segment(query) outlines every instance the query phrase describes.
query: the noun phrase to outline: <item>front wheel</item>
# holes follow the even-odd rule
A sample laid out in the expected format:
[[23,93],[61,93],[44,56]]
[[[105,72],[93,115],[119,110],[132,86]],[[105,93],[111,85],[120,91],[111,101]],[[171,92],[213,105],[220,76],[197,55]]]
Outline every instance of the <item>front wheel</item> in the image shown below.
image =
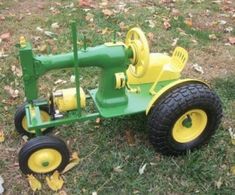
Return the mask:
[[49,173],[55,171],[55,170],[62,171],[68,163],[69,161],[69,151],[65,143],[60,139],[55,137],[49,136],[41,136],[34,138],[27,142],[22,148],[19,153],[19,165],[21,170],[24,174],[39,173]]
[[174,89],[166,94],[152,109],[148,117],[148,124],[150,141],[156,150],[167,155],[177,155],[187,153],[185,152],[199,147],[209,140],[209,139],[218,127],[220,123],[222,115],[222,110],[221,101],[215,93],[205,85],[198,83],[189,83]]
[[[36,134],[34,133],[36,133],[34,129],[33,130],[29,130],[27,125],[27,121],[25,107],[28,104],[26,103],[25,103],[21,105],[17,108],[14,118],[14,120],[15,128],[17,132],[23,135],[26,135],[31,136]],[[51,117],[49,113],[49,108],[47,105],[43,105],[41,106],[40,107],[40,112],[41,118],[43,122],[46,122],[51,120]],[[42,133],[45,134],[53,129],[52,127],[48,127],[50,128],[45,128],[41,129]]]

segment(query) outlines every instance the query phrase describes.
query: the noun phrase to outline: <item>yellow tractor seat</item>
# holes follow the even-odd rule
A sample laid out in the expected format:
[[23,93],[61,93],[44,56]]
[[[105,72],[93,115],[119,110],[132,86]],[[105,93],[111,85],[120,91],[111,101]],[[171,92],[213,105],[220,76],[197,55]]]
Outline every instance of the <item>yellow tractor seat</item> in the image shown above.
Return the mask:
[[180,78],[180,74],[184,67],[188,59],[188,54],[186,50],[180,47],[176,47],[174,51],[172,57],[168,56],[167,54],[159,53],[150,53],[148,69],[144,75],[142,77],[138,78],[132,75],[129,69],[127,70],[128,84],[136,84],[151,83],[156,82],[156,80],[160,81],[176,79]]

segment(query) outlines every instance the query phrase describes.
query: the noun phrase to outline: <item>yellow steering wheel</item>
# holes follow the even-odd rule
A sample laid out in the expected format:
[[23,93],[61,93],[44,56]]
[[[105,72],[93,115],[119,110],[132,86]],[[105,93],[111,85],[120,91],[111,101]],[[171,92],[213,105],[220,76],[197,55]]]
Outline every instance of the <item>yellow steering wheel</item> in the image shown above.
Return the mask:
[[148,42],[143,32],[140,28],[135,27],[128,31],[128,32],[126,36],[125,44],[132,49],[133,53],[133,57],[131,60],[132,64],[130,64],[129,69],[131,74],[136,77],[139,78],[143,76],[146,73],[149,62],[149,49]]

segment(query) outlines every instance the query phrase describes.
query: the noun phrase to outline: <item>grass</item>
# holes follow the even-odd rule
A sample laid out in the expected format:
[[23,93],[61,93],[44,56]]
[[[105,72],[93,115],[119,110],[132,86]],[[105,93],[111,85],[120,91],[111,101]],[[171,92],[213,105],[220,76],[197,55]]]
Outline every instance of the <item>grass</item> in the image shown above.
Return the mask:
[[[110,3],[103,8],[96,5],[96,9],[85,10],[77,6],[77,1],[57,1],[61,5],[45,0],[44,9],[35,8],[38,2],[24,1],[0,1],[0,14],[5,15],[5,21],[1,22],[1,33],[11,32],[11,41],[0,43],[0,49],[4,48],[4,50],[9,56],[0,60],[0,83],[2,87],[0,91],[0,118],[1,122],[0,127],[6,135],[6,141],[0,144],[0,174],[5,180],[4,186],[8,194],[15,194],[19,191],[23,194],[33,194],[29,187],[25,176],[21,174],[17,165],[17,154],[24,142],[14,129],[13,120],[16,106],[22,103],[24,99],[22,79],[12,72],[12,65],[20,68],[17,58],[17,50],[13,47],[18,41],[18,37],[23,33],[33,44],[34,48],[44,45],[54,54],[71,51],[69,20],[74,19],[78,21],[80,40],[85,34],[88,41],[88,46],[92,46],[112,40],[114,31],[116,30],[118,40],[124,40],[127,30],[134,26],[140,26],[147,34],[153,32],[154,36],[151,42],[151,51],[170,52],[175,48],[171,45],[175,38],[179,38],[177,45],[186,47],[190,52],[190,60],[188,64],[201,60],[204,64],[205,75],[200,75],[190,68],[185,74],[203,78],[209,82],[221,98],[224,106],[225,115],[221,126],[208,144],[199,150],[180,157],[167,157],[156,153],[148,141],[148,133],[145,127],[146,116],[142,114],[133,116],[102,120],[100,124],[90,121],[63,126],[55,129],[53,133],[56,133],[67,142],[71,151],[78,151],[81,161],[78,166],[64,175],[65,184],[63,190],[70,194],[91,194],[94,190],[101,194],[159,194],[163,193],[170,194],[231,194],[235,189],[235,176],[231,174],[230,169],[235,162],[234,155],[234,149],[227,128],[235,126],[234,115],[234,104],[235,98],[234,94],[235,72],[232,64],[233,60],[229,56],[234,54],[234,46],[226,47],[223,41],[232,34],[224,34],[214,27],[201,28],[203,24],[197,22],[206,18],[202,15],[208,8],[211,12],[211,18],[215,19],[220,12],[225,13],[219,5],[204,0],[201,4],[194,1],[178,1],[172,6],[180,11],[180,16],[176,20],[171,14],[172,5],[167,4],[160,4],[156,1],[140,1],[135,3],[127,2],[128,12],[121,11],[108,17],[102,13],[102,9],[118,10],[119,3]],[[59,70],[48,74],[41,78],[39,84],[41,95],[45,97],[53,88],[62,88],[72,85],[68,83],[55,86],[54,82],[59,79],[68,81],[73,73],[71,70]],[[99,70],[95,68],[81,69],[81,86],[86,89],[97,87]],[[7,84],[20,91],[20,96],[14,100],[4,89]],[[55,32],[57,40],[52,40],[36,30],[38,26],[44,29]],[[188,17],[188,13],[192,13],[196,21],[192,28],[184,24],[184,19]],[[38,194],[54,194],[46,185],[44,176],[38,176],[43,183],[43,190]],[[127,139],[127,132],[131,132],[135,140],[134,146],[129,145]],[[163,26],[163,18],[170,19],[171,29],[165,30]],[[57,21],[61,28],[53,30],[50,25]],[[93,14],[93,22],[85,20],[87,13]],[[218,35],[218,40],[209,40],[209,33]],[[146,163],[145,173],[140,175],[138,169]],[[55,15],[49,10],[52,6],[61,13]],[[74,2],[75,10],[64,7]],[[19,15],[31,12],[31,15],[27,15],[19,21]],[[227,63],[230,70],[229,75],[224,73]],[[19,14],[14,16],[8,13],[15,13],[15,9],[19,9]],[[119,25],[122,21],[127,28],[121,29]],[[180,34],[179,27],[187,34],[185,35]],[[155,26],[150,28],[149,20],[153,22]],[[214,61],[207,62],[210,56]],[[211,62],[214,66],[211,73]],[[102,34],[104,28],[108,29]],[[196,39],[197,45],[192,41]],[[219,65],[217,61],[224,62]],[[78,44],[82,47],[82,41]],[[214,47],[217,51],[213,51]]]

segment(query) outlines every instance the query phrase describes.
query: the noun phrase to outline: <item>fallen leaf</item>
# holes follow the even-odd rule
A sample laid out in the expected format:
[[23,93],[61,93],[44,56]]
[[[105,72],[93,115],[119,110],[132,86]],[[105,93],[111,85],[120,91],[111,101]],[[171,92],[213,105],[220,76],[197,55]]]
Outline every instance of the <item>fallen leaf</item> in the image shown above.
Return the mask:
[[233,31],[233,27],[228,27],[224,29],[225,34],[226,33],[229,33]]
[[67,83],[67,81],[60,79],[56,80],[54,83],[55,85],[59,84],[63,84]]
[[121,166],[117,166],[113,168],[113,171],[118,173],[123,172],[123,170]]
[[[5,50],[1,49],[0,54],[0,59],[3,58],[7,57],[8,55],[4,53],[4,51]],[[1,39],[0,38],[0,40],[1,40]]]
[[173,47],[175,47],[179,39],[180,38],[176,38],[172,41],[174,42],[170,45]]
[[58,195],[67,195],[67,193],[63,190],[62,190],[58,192]]
[[4,180],[0,174],[0,194],[3,194],[4,190],[3,184],[4,182]]
[[167,30],[171,28],[171,23],[170,25],[169,20],[164,20],[163,24],[165,29]]
[[215,181],[215,186],[216,184],[217,189],[220,189],[223,183],[221,180],[222,180],[221,177],[220,177],[218,181]]
[[151,20],[146,20],[149,24],[150,29],[151,28],[154,28],[155,27],[155,23]]
[[61,189],[64,183],[63,179],[61,178],[59,173],[60,172],[56,171],[49,177],[46,177],[46,180],[48,185],[53,191],[57,191]]
[[154,39],[154,33],[150,32],[146,34],[148,35],[147,36],[150,42],[152,42]]
[[232,175],[235,175],[235,166],[234,164],[231,168],[231,171]]
[[85,21],[93,22],[94,20],[94,15],[88,12],[86,15],[85,19],[87,20]]
[[209,37],[210,40],[216,40],[217,38],[215,34],[210,34]]
[[192,27],[193,23],[191,18],[186,18],[184,21],[184,22],[187,26]]
[[58,23],[56,22],[54,23],[52,23],[51,26],[52,29],[58,29],[60,27]]
[[36,27],[36,30],[40,32],[44,32],[44,30],[40,27]]
[[75,83],[75,79],[76,79],[75,75],[71,75],[70,80],[71,83]]
[[4,88],[4,90],[6,90],[9,94],[11,97],[16,98],[19,96],[19,92],[16,88],[16,90],[12,89],[12,87],[8,85],[7,84]]
[[40,53],[46,53],[47,51],[47,45],[45,44],[38,46],[38,48],[37,48]]
[[234,44],[235,44],[235,37],[230,37],[228,38],[229,42],[229,43]]
[[26,144],[27,140],[28,142],[29,137],[27,135],[23,135],[22,138]]
[[122,32],[123,31],[127,29],[127,27],[124,22],[120,22],[119,25],[119,26]]
[[5,140],[5,136],[3,131],[1,129],[0,132],[0,143],[4,142]]
[[91,7],[91,8],[95,6],[91,4],[94,3],[90,0],[79,0],[79,6],[82,7]]
[[1,34],[0,39],[3,41],[9,41],[10,39],[10,33],[8,32],[9,33],[5,33]]
[[48,31],[44,31],[44,34],[49,37],[52,38],[56,35],[55,33]]
[[141,176],[144,172],[147,165],[147,163],[143,164],[142,167],[141,165],[139,169],[139,173]]
[[42,186],[40,181],[35,178],[32,174],[28,175],[27,174],[27,179],[31,188],[33,191],[40,190],[41,190]]
[[173,8],[171,12],[173,16],[179,16],[180,15],[180,11],[177,9]]
[[104,15],[109,17],[113,15],[113,11],[109,9],[106,9],[102,10],[102,12]]
[[132,130],[127,130],[125,131],[125,135],[128,145],[130,146],[134,146],[135,142],[135,139],[134,134]]
[[21,69],[20,69],[14,65],[13,66],[12,64],[11,69],[14,75],[19,76],[17,77],[21,77],[22,76],[22,72]]
[[204,74],[203,68],[199,65],[198,64],[194,64],[192,65],[193,69],[202,74]]
[[5,20],[5,16],[0,16],[0,21],[4,21]]
[[224,20],[220,20],[219,23],[220,25],[224,25],[228,22]]
[[230,127],[228,130],[231,138],[232,144],[235,145],[235,130],[234,130]]
[[97,119],[96,117],[96,124],[100,124],[101,120],[102,119],[98,117]]
[[66,173],[67,172],[73,168],[77,165],[79,164],[80,160],[77,153],[75,151],[72,155],[72,156],[69,163],[68,164],[62,172],[62,174]]

